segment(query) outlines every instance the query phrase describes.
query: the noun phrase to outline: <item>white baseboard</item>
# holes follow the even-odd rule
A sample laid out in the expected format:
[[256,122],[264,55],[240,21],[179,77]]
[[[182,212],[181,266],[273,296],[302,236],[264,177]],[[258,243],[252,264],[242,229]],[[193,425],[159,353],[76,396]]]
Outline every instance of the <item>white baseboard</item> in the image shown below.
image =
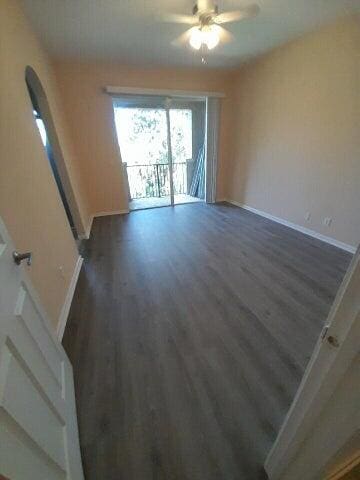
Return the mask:
[[98,212],[94,214],[93,213],[93,217],[99,217],[115,215],[123,214],[127,214],[129,213],[129,209],[124,209],[122,210],[106,211],[102,212]]
[[79,275],[83,262],[83,257],[79,256],[75,265],[74,271],[70,282],[63,306],[61,310],[58,322],[57,331],[57,337],[61,343],[63,337],[68,317],[72,301],[75,290]]
[[326,236],[304,227],[272,215],[268,213],[230,199],[225,199],[225,201],[231,204],[249,211],[293,229],[317,239],[337,247],[350,253],[355,254],[356,250],[356,247],[337,240],[331,237]]
[[79,235],[79,239],[81,240],[85,240],[90,238],[90,235],[93,221],[94,217],[92,214],[89,219],[88,225],[84,234],[83,235]]
[[88,225],[86,231],[83,235],[79,235],[79,239],[81,240],[88,239],[90,238],[91,230],[94,218],[96,217],[111,216],[111,215],[128,214],[129,212],[128,208],[127,210],[120,210],[105,212],[98,212],[90,216]]

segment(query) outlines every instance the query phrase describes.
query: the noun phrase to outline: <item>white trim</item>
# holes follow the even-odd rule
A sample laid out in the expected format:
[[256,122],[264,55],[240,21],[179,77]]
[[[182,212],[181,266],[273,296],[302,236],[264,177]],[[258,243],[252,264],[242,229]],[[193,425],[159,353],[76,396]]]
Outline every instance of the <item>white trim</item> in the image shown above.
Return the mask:
[[94,217],[93,215],[90,215],[88,225],[84,234],[78,236],[80,240],[88,239],[90,238],[91,230]]
[[61,342],[63,337],[68,317],[73,297],[78,279],[79,275],[83,262],[83,257],[79,256],[75,265],[74,271],[71,279],[64,303],[62,307],[58,322],[56,334],[59,341]]
[[146,88],[114,86],[106,86],[104,89],[106,93],[114,96],[123,94],[138,95],[150,95],[175,97],[186,98],[203,99],[206,97],[211,97],[224,98],[226,93],[220,92],[196,91],[177,90],[167,89],[160,89]]
[[100,217],[116,215],[129,214],[129,209],[124,209],[122,210],[107,211],[99,212],[93,214],[94,219],[96,217]]
[[356,247],[337,240],[333,238],[326,236],[304,227],[280,218],[272,215],[268,213],[249,206],[233,200],[225,199],[225,201],[236,206],[252,212],[261,216],[269,219],[288,227],[310,236],[337,247],[350,253],[355,254],[356,250]]

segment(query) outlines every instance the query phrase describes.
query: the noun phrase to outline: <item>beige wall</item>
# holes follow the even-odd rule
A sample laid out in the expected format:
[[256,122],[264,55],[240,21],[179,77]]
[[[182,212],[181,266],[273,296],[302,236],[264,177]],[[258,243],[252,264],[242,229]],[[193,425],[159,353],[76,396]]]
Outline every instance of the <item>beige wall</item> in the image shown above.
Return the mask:
[[[179,89],[193,91],[218,91],[229,93],[229,72],[208,70],[166,69],[142,69],[107,63],[86,63],[58,61],[55,65],[56,75],[66,113],[67,121],[71,129],[73,141],[80,164],[81,171],[85,175],[92,213],[126,209],[127,204],[122,187],[119,153],[114,124],[111,98],[102,91],[105,85],[168,89]],[[224,179],[226,172],[226,162],[229,156],[231,139],[229,122],[231,107],[231,100],[229,96],[223,100],[220,139],[220,165],[218,179],[219,185],[218,198],[224,197]]]
[[[235,76],[235,90],[236,130],[233,161],[229,171],[227,190],[227,197],[351,245],[356,246],[360,241],[360,67],[360,27],[358,18],[354,17],[335,24],[276,50],[243,68]],[[323,217],[330,217],[334,220],[329,228],[322,224]],[[311,212],[311,221],[305,221],[305,212]]]
[[[47,59],[32,32],[16,0],[1,0],[0,7],[0,86],[1,92],[0,111],[0,212],[18,251],[33,251],[33,265],[28,270],[55,329],[73,271],[78,254],[65,214],[32,113],[32,108],[25,82],[25,69],[28,64],[37,72],[47,95],[59,138],[73,183],[83,220],[86,221],[88,214],[86,204],[82,200],[80,180],[72,165],[70,148],[57,102],[52,72]],[[62,275],[58,267],[64,268]]]

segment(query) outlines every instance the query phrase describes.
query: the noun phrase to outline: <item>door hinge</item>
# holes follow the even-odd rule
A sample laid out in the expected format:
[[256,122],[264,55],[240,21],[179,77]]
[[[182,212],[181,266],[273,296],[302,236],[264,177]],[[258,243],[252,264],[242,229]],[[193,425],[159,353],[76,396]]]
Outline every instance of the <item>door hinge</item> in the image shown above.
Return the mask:
[[326,339],[329,344],[334,347],[339,347],[340,345],[339,341],[337,337],[333,335],[327,335],[329,330],[329,325],[325,325],[321,333],[321,340],[323,341]]
[[321,340],[324,340],[326,336],[329,329],[329,325],[325,325],[323,328],[322,332],[321,333]]

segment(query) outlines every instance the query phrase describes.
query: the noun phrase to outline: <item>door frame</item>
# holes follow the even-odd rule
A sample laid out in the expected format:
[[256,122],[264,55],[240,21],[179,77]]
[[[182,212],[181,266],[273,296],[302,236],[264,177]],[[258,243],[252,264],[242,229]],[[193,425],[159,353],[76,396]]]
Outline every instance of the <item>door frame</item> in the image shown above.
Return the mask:
[[175,206],[174,199],[174,194],[173,165],[172,145],[171,136],[171,130],[170,111],[172,102],[171,98],[166,98],[164,102],[166,115],[167,137],[167,151],[169,170],[170,194],[170,202],[171,206]]

